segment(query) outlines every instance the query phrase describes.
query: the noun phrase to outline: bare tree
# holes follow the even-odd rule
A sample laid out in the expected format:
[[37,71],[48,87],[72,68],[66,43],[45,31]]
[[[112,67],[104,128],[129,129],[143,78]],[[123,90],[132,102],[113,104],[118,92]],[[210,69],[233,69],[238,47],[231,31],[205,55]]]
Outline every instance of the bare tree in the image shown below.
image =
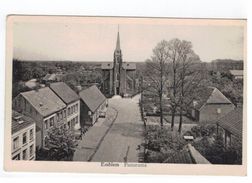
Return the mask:
[[153,54],[152,58],[146,61],[146,72],[145,70],[146,79],[150,81],[148,82],[148,86],[145,86],[145,90],[154,94],[152,95],[158,97],[159,101],[160,115],[160,122],[161,128],[163,125],[163,101],[164,89],[167,79],[167,75],[168,49],[168,42],[164,40],[157,44],[157,45],[153,50]]
[[181,133],[183,120],[183,113],[187,111],[188,107],[191,104],[187,102],[191,102],[190,98],[194,98],[192,97],[200,83],[202,77],[201,72],[197,67],[199,64],[200,59],[199,59],[198,55],[196,55],[192,49],[192,43],[184,40],[182,42],[181,40],[180,51],[180,59],[178,73],[178,78],[179,92],[178,90],[179,100],[178,102],[179,106],[179,125],[178,132]]
[[171,112],[172,116],[171,123],[171,129],[173,132],[175,116],[178,104],[178,98],[177,94],[178,84],[178,71],[180,62],[181,52],[181,42],[180,40],[176,38],[177,39],[173,39],[168,42],[168,54],[169,60],[171,64],[172,76],[171,75],[172,80],[171,84],[172,85],[167,87],[173,92],[170,93],[171,105]]

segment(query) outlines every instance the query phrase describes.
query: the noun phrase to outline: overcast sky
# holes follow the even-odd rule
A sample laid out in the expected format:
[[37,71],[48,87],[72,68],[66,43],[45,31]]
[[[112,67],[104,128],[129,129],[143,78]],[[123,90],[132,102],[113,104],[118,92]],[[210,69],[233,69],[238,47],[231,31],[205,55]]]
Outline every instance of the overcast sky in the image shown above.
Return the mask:
[[[118,27],[117,23],[92,23],[83,21],[78,23],[69,21],[45,22],[34,21],[36,22],[14,22],[13,29],[14,58],[25,60],[60,60],[83,61],[112,61],[113,57],[113,52],[115,48]],[[208,62],[215,59],[243,59],[243,27],[239,26],[192,25],[146,24],[129,24],[120,24],[120,35],[121,47],[124,61],[144,61],[152,55],[152,50],[158,42],[164,39],[169,40],[173,38],[177,38],[187,40],[192,42],[194,51],[199,55],[202,61]]]

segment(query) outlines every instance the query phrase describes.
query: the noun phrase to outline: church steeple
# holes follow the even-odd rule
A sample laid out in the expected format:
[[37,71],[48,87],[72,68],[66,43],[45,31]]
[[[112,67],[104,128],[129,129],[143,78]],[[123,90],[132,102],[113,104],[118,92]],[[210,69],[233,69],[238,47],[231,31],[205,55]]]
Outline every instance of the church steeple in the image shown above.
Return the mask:
[[119,26],[118,24],[118,28],[117,39],[116,46],[116,50],[120,50],[120,39],[119,30]]

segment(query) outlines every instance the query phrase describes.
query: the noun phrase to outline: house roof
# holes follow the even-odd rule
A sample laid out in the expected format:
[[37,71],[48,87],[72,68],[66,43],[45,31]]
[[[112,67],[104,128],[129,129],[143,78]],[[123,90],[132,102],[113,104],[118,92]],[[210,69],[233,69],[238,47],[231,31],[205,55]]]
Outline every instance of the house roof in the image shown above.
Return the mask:
[[235,76],[243,76],[243,70],[230,70],[230,73]]
[[197,99],[196,97],[197,104],[195,106],[196,109],[200,110],[203,105],[208,104],[232,104],[232,102],[216,88],[214,87],[207,87],[200,91],[199,92]]
[[164,161],[164,163],[179,164],[195,164],[195,163],[192,157],[191,156],[190,151],[186,149],[182,149],[184,150],[177,152],[173,154],[168,158]]
[[126,62],[122,63],[122,68],[126,70],[136,70],[136,64],[134,63],[124,63]]
[[62,109],[66,107],[66,106],[62,100],[48,87],[44,87],[46,88],[41,88],[37,90],[27,91],[29,92],[25,92],[19,93],[43,116],[47,116]]
[[95,112],[98,107],[106,100],[106,98],[101,92],[95,85],[92,86],[84,90],[82,90],[79,94],[79,95],[81,99],[89,108],[92,112]]
[[188,144],[184,146],[183,150],[182,150],[178,152],[173,153],[169,158],[164,161],[164,163],[169,163],[186,164],[210,164],[210,162],[195,149],[191,144]]
[[234,135],[240,138],[242,138],[242,133],[243,115],[243,111],[241,107],[238,107],[224,116],[217,120],[217,124],[223,128],[227,130]]
[[101,68],[104,70],[108,70],[113,69],[113,62],[105,62],[101,64]]
[[36,87],[37,85],[37,79],[32,79],[30,80],[26,82],[25,81],[25,86],[27,86],[27,87],[32,89]]
[[[12,111],[12,119],[11,134],[13,134],[23,129],[28,127],[33,124],[35,124],[35,121],[31,118],[22,114],[19,113],[15,111]],[[19,121],[22,121],[22,123],[17,122]]]
[[58,82],[50,84],[50,87],[57,95],[59,97],[67,104],[68,104],[75,101],[79,100],[79,96],[66,84],[63,82]]
[[46,74],[46,75],[43,79],[43,80],[47,80],[45,81],[50,80],[56,80],[56,74],[52,73],[54,74]]

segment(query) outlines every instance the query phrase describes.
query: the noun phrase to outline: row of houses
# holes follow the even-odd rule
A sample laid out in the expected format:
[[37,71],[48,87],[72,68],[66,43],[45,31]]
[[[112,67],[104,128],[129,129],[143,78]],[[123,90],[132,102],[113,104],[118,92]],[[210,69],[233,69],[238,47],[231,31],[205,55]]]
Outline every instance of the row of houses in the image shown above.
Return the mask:
[[79,95],[72,90],[68,85],[62,82],[55,82],[57,83],[52,83],[47,87],[42,88],[21,93],[13,99],[12,126],[12,159],[17,159],[30,160],[35,159],[35,151],[46,147],[46,140],[48,132],[52,127],[64,128],[76,132],[87,126],[92,126],[100,116],[100,114],[105,112],[108,104],[107,100],[96,86],[92,86],[80,92]]

